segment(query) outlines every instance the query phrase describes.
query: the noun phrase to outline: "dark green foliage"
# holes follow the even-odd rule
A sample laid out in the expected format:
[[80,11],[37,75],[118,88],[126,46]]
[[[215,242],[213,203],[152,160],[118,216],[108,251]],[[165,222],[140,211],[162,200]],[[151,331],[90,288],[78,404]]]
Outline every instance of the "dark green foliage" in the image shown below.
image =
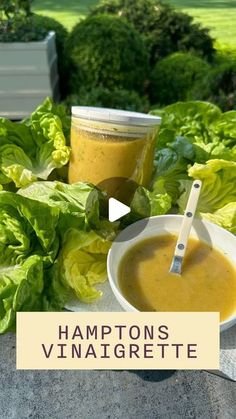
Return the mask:
[[193,93],[193,98],[200,96],[202,100],[211,101],[216,104],[224,111],[236,109],[236,50],[229,47],[221,47],[217,52],[215,56],[211,70],[205,77],[196,84]]
[[115,88],[131,90],[136,90],[142,93],[144,92],[148,63],[148,55],[141,37],[135,29],[124,19],[115,16],[107,15],[98,15],[86,19],[76,25],[72,31],[69,37],[67,46],[72,58],[75,69],[72,79],[71,85],[72,91],[77,93],[82,84],[88,90],[101,85],[111,90]]
[[[157,103],[161,105],[166,105],[177,101],[188,100],[192,98],[192,89],[194,88],[195,84],[202,80],[210,71],[210,65],[201,58],[189,53],[174,53],[165,58],[157,63],[153,71],[152,70],[150,89],[150,96],[153,103]],[[198,100],[200,97],[196,97]]]
[[28,16],[31,14],[31,6],[32,0],[1,0],[0,5],[0,12],[2,15],[2,19],[5,19],[10,20],[16,18],[16,17],[21,15]]
[[195,86],[194,94],[193,98],[200,95],[201,99],[206,100],[212,102],[220,107],[224,111],[236,109],[236,61],[229,60],[216,66],[210,71],[208,75]]
[[0,42],[14,42],[23,38],[31,40],[33,34],[33,40],[42,39],[44,38],[45,34],[42,28],[40,32],[36,35],[33,30],[32,25],[30,21],[31,11],[31,0],[0,0]]
[[209,34],[208,29],[202,27],[197,23],[193,23],[193,17],[178,11],[169,5],[157,0],[104,0],[95,7],[91,12],[92,15],[103,13],[115,14],[124,17],[135,26],[145,40],[148,49],[150,53],[151,60],[151,64],[155,63],[160,58],[177,51],[192,51],[211,60],[214,53],[213,41]]
[[0,42],[23,42],[42,41],[48,35],[48,30],[41,26],[34,28],[34,20],[31,16],[27,18],[20,16],[11,21],[7,26],[5,21],[0,22]]
[[141,97],[134,91],[129,91],[122,89],[115,89],[111,92],[108,88],[98,87],[88,91],[83,91],[83,88],[79,95],[74,94],[68,97],[65,102],[65,103],[70,113],[70,107],[75,105],[88,106],[104,107],[118,109],[122,109],[132,111],[144,112],[148,112],[149,108],[149,104],[146,97]]

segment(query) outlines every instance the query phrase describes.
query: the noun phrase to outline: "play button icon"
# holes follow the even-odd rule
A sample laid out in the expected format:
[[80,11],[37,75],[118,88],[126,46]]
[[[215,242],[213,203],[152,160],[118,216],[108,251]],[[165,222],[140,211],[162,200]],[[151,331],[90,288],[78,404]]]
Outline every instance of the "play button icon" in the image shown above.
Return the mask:
[[[132,231],[133,237],[137,235],[144,229],[150,216],[151,210],[148,195],[138,183],[126,178],[115,177],[104,180],[95,186],[89,194],[86,200],[85,210],[86,212],[86,220],[90,228],[103,238],[109,238],[109,240],[123,241],[130,240],[132,237],[120,236],[119,232],[124,230],[128,225],[135,223],[135,227]],[[137,223],[135,222],[143,218],[143,223]]]
[[126,205],[114,198],[109,198],[108,207],[108,217],[110,222],[113,222],[118,220],[131,212],[131,211],[130,207]]

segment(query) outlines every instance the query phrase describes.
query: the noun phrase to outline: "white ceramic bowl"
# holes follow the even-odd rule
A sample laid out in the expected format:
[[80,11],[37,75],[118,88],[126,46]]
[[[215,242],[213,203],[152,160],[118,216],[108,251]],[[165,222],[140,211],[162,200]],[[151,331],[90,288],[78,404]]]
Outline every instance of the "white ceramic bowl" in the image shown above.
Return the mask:
[[[122,294],[118,281],[118,272],[120,261],[129,248],[141,240],[158,235],[162,235],[166,233],[176,233],[179,231],[182,220],[182,215],[164,215],[152,217],[148,220],[141,220],[131,225],[121,232],[116,240],[112,245],[108,255],[107,264],[108,277],[111,287],[116,298],[125,311],[138,311],[135,307],[130,304]],[[236,236],[235,236],[226,230],[210,222],[197,219],[195,219],[191,231],[191,236],[196,237],[221,251],[234,265],[236,268]],[[231,317],[220,324],[221,332],[236,324],[236,307],[235,311]],[[139,231],[139,232],[135,237],[135,231]],[[236,306],[236,294],[235,296],[235,308]],[[143,225],[143,230],[139,227]]]

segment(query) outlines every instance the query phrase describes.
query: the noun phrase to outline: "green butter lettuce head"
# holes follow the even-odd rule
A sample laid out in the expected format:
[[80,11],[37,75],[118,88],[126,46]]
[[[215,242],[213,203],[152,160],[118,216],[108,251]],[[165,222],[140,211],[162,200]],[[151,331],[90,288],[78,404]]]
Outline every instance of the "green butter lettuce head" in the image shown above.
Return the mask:
[[[81,301],[90,302],[102,294],[93,285],[106,280],[106,258],[111,242],[99,236],[91,228],[91,224],[87,222],[90,215],[95,224],[99,222],[100,216],[99,198],[101,193],[90,184],[79,184],[69,185],[58,182],[37,182],[20,190],[16,193],[5,191],[0,191],[0,333],[14,329],[16,312],[23,310],[61,310],[73,292]],[[86,212],[86,201],[91,192],[95,191],[89,204],[89,213]],[[108,220],[101,220],[102,228],[107,229]]]
[[228,230],[232,233],[236,235],[236,202],[232,202],[219,209],[212,213],[206,213],[208,212],[202,213],[200,211],[200,216]]
[[32,162],[23,149],[15,145],[9,144],[0,147],[0,165],[3,177],[5,175],[5,179],[2,177],[2,183],[9,183],[13,181],[16,187],[18,188],[26,185],[37,180],[37,176],[34,172]]
[[86,183],[79,182],[74,184],[67,184],[62,182],[56,181],[39,181],[27,187],[21,188],[18,192],[19,195],[27,197],[34,200],[47,203],[49,206],[56,207],[60,208],[61,211],[66,213],[81,212],[84,214],[87,200],[90,193],[95,189],[93,185]]
[[59,117],[56,113],[56,107],[48,97],[43,105],[39,106],[32,114],[29,124],[33,136],[37,145],[36,156],[35,156],[37,163],[37,169],[40,174],[38,177],[42,179],[46,180],[50,173],[56,168],[60,168],[68,163],[70,155],[70,149],[66,145],[66,140],[63,129],[61,112]]
[[15,319],[17,311],[28,311],[41,310],[45,307],[49,307],[60,309],[64,307],[59,304],[65,296],[62,287],[60,289],[60,299],[58,298],[59,286],[55,287],[56,292],[54,298],[50,297],[48,289],[52,288],[51,283],[56,281],[56,274],[54,277],[52,271],[59,249],[58,226],[60,211],[57,207],[51,207],[45,203],[36,201],[12,192],[0,191],[0,334],[15,328]]
[[33,157],[35,148],[35,144],[33,136],[31,134],[31,130],[23,120],[20,124],[4,118],[0,118],[0,142],[1,146],[9,144],[15,145],[24,151],[29,157]]
[[216,120],[213,127],[214,129],[214,134],[212,144],[213,142],[213,147],[210,153],[212,158],[218,158],[235,161],[236,163],[236,111],[227,111],[229,112],[222,113],[220,117]]
[[69,287],[61,281],[60,266],[58,258],[57,258],[52,265],[48,268],[44,270],[44,288],[42,294],[42,311],[60,311],[64,308],[66,303],[71,298],[71,292]]
[[40,202],[44,202],[51,207],[56,208],[60,211],[59,229],[62,235],[68,228],[79,228],[83,229],[87,225],[99,228],[101,226],[100,213],[101,206],[105,198],[101,192],[91,184],[79,182],[74,184],[68,184],[57,181],[49,182],[41,182],[39,181],[19,190],[18,194]]
[[175,140],[176,136],[183,136],[193,143],[198,143],[198,142],[206,144],[211,141],[212,137],[213,126],[216,120],[220,117],[221,113],[220,109],[211,103],[199,101],[191,101],[187,102],[177,102],[164,108],[162,116],[162,122],[157,141],[157,148],[160,149],[166,146],[166,144]]
[[194,143],[194,145],[196,152],[196,161],[199,162],[204,162],[210,159],[222,159],[232,161],[236,161],[236,146],[232,147],[229,147],[225,145],[223,141],[214,136],[213,141],[207,144],[199,143],[196,146]]
[[[225,228],[231,231],[235,231],[235,220],[236,186],[236,163],[232,161],[228,161],[220,159],[206,161],[206,164],[200,164],[196,163],[188,169],[188,174],[193,179],[200,179],[202,182],[202,187],[196,212],[204,218],[210,219]],[[192,183],[192,180],[185,180],[181,182],[182,191],[183,192],[178,201],[180,212],[184,212],[188,198]]]
[[28,257],[33,254],[40,255],[46,266],[54,261],[58,250],[58,239],[56,231],[56,227],[58,222],[59,213],[58,209],[49,207],[48,205],[34,201],[11,192],[1,191],[0,194],[0,269],[22,263]]
[[46,180],[54,169],[59,169],[68,163],[70,155],[70,149],[67,145],[68,127],[68,119],[62,106],[54,104],[48,97],[43,104],[36,109],[29,119],[20,123],[12,122],[4,118],[0,118],[0,183],[4,185],[13,181],[17,188],[30,184],[38,179]]
[[70,143],[69,142],[70,130],[70,123],[71,125],[70,117],[67,116],[65,106],[61,104],[57,104],[52,101],[50,97],[46,98],[42,104],[37,107],[37,108],[32,114],[31,118],[25,122],[31,125],[38,122],[40,119],[45,117],[45,115],[49,115],[47,116],[53,115],[59,118],[61,122],[62,129],[66,140],[66,144]]
[[168,192],[167,194],[162,184],[161,188],[154,188],[152,191],[148,190],[142,186],[138,187],[130,204],[131,212],[125,219],[125,223],[126,225],[141,219],[153,216],[166,214],[171,207],[171,198]]
[[36,145],[32,136],[30,128],[23,123],[19,123],[13,122],[5,118],[0,118],[0,183],[3,185],[12,182],[14,182],[17,187],[22,186],[38,178],[33,173],[33,166],[32,161],[36,147]]
[[176,137],[181,136],[187,139],[193,146],[195,153],[195,161],[199,163],[204,163],[208,160],[213,159],[222,159],[236,161],[236,111],[230,111],[223,114],[218,107],[208,102],[196,101],[191,101],[187,102],[178,102],[172,105],[165,107],[162,111],[162,124],[157,139],[157,149],[160,150],[167,146],[169,147],[176,139]]
[[44,285],[43,278],[43,262],[41,256],[34,255],[25,260],[22,265],[17,265],[12,267],[0,268],[0,334],[15,329],[16,319],[16,313],[19,311],[40,311],[42,308],[42,293]]
[[219,140],[223,141],[223,143],[227,146],[235,147],[236,143],[236,111],[232,110],[221,114],[221,115],[216,121],[214,125],[214,131]]
[[188,140],[183,137],[177,137],[174,142],[170,143],[168,147],[162,149],[157,151],[155,157],[155,173],[153,179],[153,190],[159,190],[162,184],[166,192],[170,195],[172,199],[172,203],[175,205],[180,193],[179,190],[179,182],[183,179],[188,179],[187,168],[190,163],[194,162],[195,158],[195,151],[193,146]]
[[97,290],[93,285],[104,282],[107,278],[106,265],[107,254],[111,245],[110,241],[103,239],[93,231],[87,232],[72,229],[67,232],[59,257],[60,273],[61,280],[65,287],[73,292],[79,300],[84,302],[89,303],[101,296],[101,292]]

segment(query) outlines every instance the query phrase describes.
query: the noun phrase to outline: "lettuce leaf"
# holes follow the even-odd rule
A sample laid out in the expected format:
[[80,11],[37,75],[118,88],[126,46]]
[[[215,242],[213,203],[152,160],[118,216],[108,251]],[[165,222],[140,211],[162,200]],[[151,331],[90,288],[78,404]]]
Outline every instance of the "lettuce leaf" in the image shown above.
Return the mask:
[[183,179],[188,179],[187,168],[190,163],[194,162],[195,156],[195,151],[193,145],[187,141],[184,137],[177,137],[173,143],[167,144],[170,146],[157,151],[155,157],[155,174],[153,180],[153,190],[159,191],[161,186],[163,189],[162,193],[167,193],[171,196],[173,205],[174,203],[175,205],[180,193],[179,190],[179,182]]
[[217,119],[214,125],[214,132],[218,139],[222,141],[224,145],[230,147],[234,147],[236,144],[236,111],[232,110],[224,113]]
[[133,223],[141,219],[146,218],[152,216],[161,215],[167,213],[171,207],[171,197],[166,191],[163,184],[161,185],[156,182],[154,187],[149,190],[144,187],[140,186],[136,189],[130,204],[131,212],[120,220],[119,228],[122,229],[128,225]]
[[42,104],[37,107],[37,108],[32,114],[31,118],[26,121],[27,125],[34,125],[35,122],[38,128],[40,124],[36,122],[45,119],[45,115],[50,115],[55,116],[60,119],[61,124],[63,133],[65,137],[67,146],[69,144],[70,130],[71,124],[70,117],[67,116],[65,106],[61,104],[55,104],[48,96]]
[[67,184],[59,181],[49,182],[41,182],[39,181],[18,190],[18,194],[40,202],[46,203],[50,206],[60,210],[59,229],[62,236],[66,230],[73,227],[83,229],[87,226],[93,227],[95,229],[101,229],[103,224],[101,221],[101,208],[104,202],[105,198],[104,194],[91,184],[79,182],[74,184]]
[[214,131],[214,122],[221,116],[221,112],[219,108],[211,103],[199,101],[190,101],[188,102],[178,102],[163,109],[162,122],[157,141],[157,148],[160,149],[164,147],[169,143],[173,142],[177,136],[182,136],[186,138],[191,142],[197,144],[207,144],[212,141],[212,134]]
[[36,109],[31,116],[29,120],[23,121],[20,123],[12,122],[4,118],[0,118],[0,183],[4,185],[13,181],[17,188],[30,184],[38,179],[46,180],[54,169],[59,169],[68,163],[70,154],[70,149],[66,144],[67,140],[65,136],[64,131],[68,136],[68,119],[62,106],[54,104],[48,97],[43,104]]
[[84,215],[87,200],[89,195],[95,188],[93,185],[86,183],[80,182],[72,184],[67,184],[62,182],[56,181],[49,181],[45,182],[41,181],[38,181],[26,187],[22,188],[18,191],[18,194],[29,198],[37,201],[44,202],[53,207],[58,207],[63,213],[67,213],[82,212]]
[[162,124],[157,139],[157,149],[160,150],[167,146],[169,147],[175,141],[176,137],[181,136],[187,139],[193,146],[195,153],[195,162],[204,163],[208,160],[215,158],[236,161],[236,131],[235,127],[236,117],[236,111],[230,111],[223,114],[218,107],[208,102],[193,101],[187,102],[178,102],[172,105],[165,107],[162,112]]
[[0,334],[15,329],[16,317],[16,311],[40,311],[42,308],[42,293],[44,285],[43,278],[43,262],[40,256],[33,255],[25,260],[22,265],[14,266],[11,268],[0,269]]
[[58,239],[56,229],[59,216],[59,209],[50,207],[44,203],[38,203],[11,192],[1,191],[0,194],[0,267],[7,267],[22,263],[26,258],[32,254],[40,255],[46,266],[54,261],[58,250]]
[[35,148],[35,142],[33,136],[31,135],[31,131],[25,122],[17,123],[12,121],[5,118],[0,118],[0,142],[1,146],[11,144],[16,146],[23,150],[29,157],[33,157]]
[[56,259],[59,248],[59,241],[57,232],[57,228],[59,217],[59,209],[51,207],[44,203],[37,202],[11,192],[1,191],[0,194],[0,333],[14,329],[15,325],[15,317],[17,311],[26,311],[41,310],[43,307],[44,289],[49,279],[47,274]]
[[110,241],[103,239],[94,232],[93,231],[87,232],[71,229],[66,233],[62,249],[59,256],[60,275],[60,279],[66,288],[71,290],[79,300],[84,302],[89,303],[100,297],[103,294],[94,287],[95,284],[104,282],[107,278],[106,265],[107,254],[111,245]]
[[221,208],[212,213],[204,213],[200,212],[200,216],[228,230],[233,234],[236,234],[236,202],[232,202],[232,203],[227,204]]
[[[196,163],[188,169],[189,176],[193,179],[198,179],[202,180],[202,187],[197,209],[197,213],[202,217],[210,220],[235,233],[236,223],[235,211],[236,201],[236,163],[232,161],[228,161],[220,159],[206,161],[206,164],[200,164]],[[191,187],[192,181],[190,180],[181,181],[181,186],[183,192],[178,201],[180,212],[183,213],[185,208]]]
[[17,188],[22,186],[27,185],[37,180],[37,177],[32,166],[32,162],[25,152],[19,146],[8,144],[0,147],[0,165],[2,173],[6,178],[2,178],[2,183],[10,183],[12,180]]
[[[0,334],[14,328],[16,312],[20,310],[61,310],[73,290],[81,300],[89,302],[99,297],[101,293],[95,289],[94,284],[106,280],[106,256],[111,243],[107,240],[103,239],[90,229],[87,218],[91,215],[96,223],[100,218],[99,206],[100,192],[90,184],[79,184],[69,185],[58,182],[36,182],[31,185],[20,190],[16,193],[5,191],[0,191]],[[86,201],[91,192],[95,192],[89,208],[90,212],[86,214]]]
[[60,168],[65,165],[66,165],[69,160],[70,154],[70,149],[66,145],[66,139],[63,130],[61,118],[64,119],[66,115],[62,118],[62,112],[61,114],[62,107],[59,107],[60,111],[60,118],[57,114],[57,108],[48,97],[43,104],[37,108],[35,112],[32,113],[28,126],[30,126],[35,141],[37,145],[37,148],[35,158],[37,162],[36,169],[38,173],[38,177],[45,180],[55,168]]

